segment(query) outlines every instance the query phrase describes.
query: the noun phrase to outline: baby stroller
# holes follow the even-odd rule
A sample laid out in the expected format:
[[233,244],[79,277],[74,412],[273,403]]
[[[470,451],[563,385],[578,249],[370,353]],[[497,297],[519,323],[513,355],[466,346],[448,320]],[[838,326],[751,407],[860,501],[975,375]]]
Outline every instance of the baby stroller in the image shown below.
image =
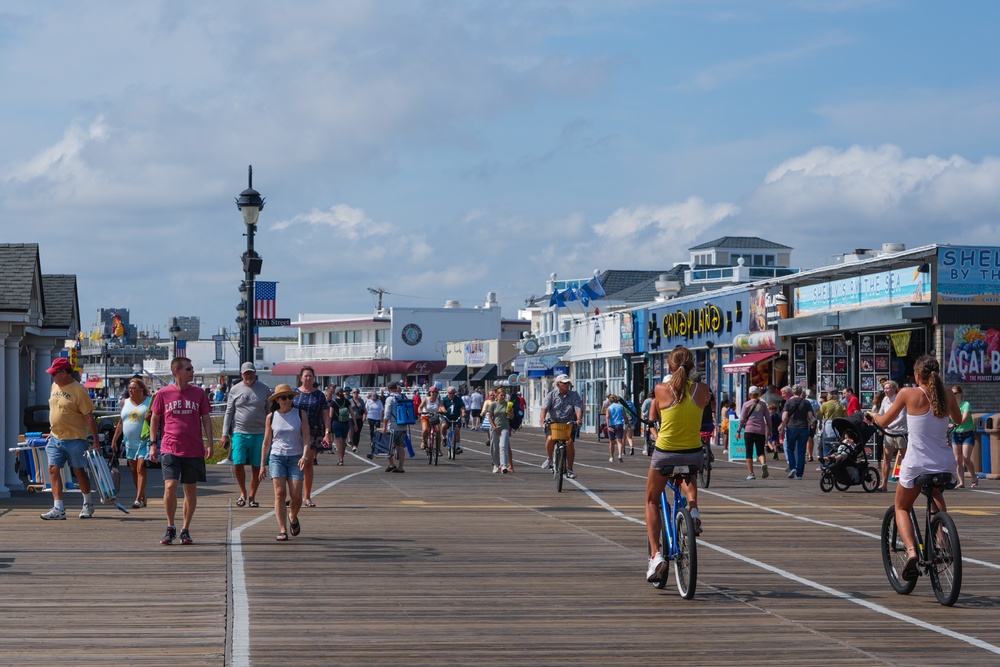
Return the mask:
[[865,492],[873,492],[880,487],[881,475],[877,468],[869,465],[867,444],[875,434],[875,428],[864,421],[862,411],[846,418],[834,418],[831,424],[839,439],[839,444],[829,456],[821,458],[822,472],[820,487],[823,492],[830,492],[834,487],[843,492],[852,486],[861,484]]

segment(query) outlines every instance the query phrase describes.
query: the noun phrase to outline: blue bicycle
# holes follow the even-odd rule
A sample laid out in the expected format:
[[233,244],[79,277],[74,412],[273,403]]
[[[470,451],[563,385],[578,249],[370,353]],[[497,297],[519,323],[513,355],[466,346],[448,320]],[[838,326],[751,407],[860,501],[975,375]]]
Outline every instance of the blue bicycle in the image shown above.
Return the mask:
[[[697,554],[696,537],[697,531],[694,520],[691,515],[686,498],[680,490],[680,480],[687,478],[694,482],[691,478],[698,473],[685,466],[666,467],[668,477],[667,484],[660,498],[659,509],[661,521],[660,552],[668,560],[673,562],[675,577],[679,593],[685,599],[692,599],[695,594],[697,574]],[[662,590],[667,584],[666,571],[664,577],[651,583],[657,588]],[[673,490],[673,501],[668,503],[667,488]]]
[[447,420],[449,425],[447,438],[448,458],[450,460],[455,460],[458,454],[462,452],[461,448],[455,441],[457,430],[461,421],[461,418],[455,419],[448,417]]

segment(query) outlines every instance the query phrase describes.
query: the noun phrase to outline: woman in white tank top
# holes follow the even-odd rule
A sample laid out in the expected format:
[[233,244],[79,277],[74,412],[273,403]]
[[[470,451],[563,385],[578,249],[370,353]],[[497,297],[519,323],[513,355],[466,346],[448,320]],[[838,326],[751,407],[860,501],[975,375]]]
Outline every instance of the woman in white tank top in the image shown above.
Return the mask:
[[[311,438],[308,419],[304,411],[293,407],[293,401],[296,391],[286,384],[279,384],[268,401],[270,408],[265,424],[265,432],[261,456],[260,480],[264,481],[269,471],[273,480],[275,504],[274,509],[279,527],[277,541],[287,541],[289,534],[296,537],[301,529],[297,516],[303,503],[304,472],[312,466]],[[286,487],[290,498],[286,517]]]
[[[946,437],[949,419],[957,421],[961,418],[961,411],[954,395],[944,387],[939,361],[934,356],[926,355],[915,361],[914,374],[918,386],[900,390],[894,403],[885,414],[868,413],[874,422],[884,427],[892,423],[905,407],[907,413],[908,443],[902,462],[894,501],[897,527],[907,547],[909,559],[902,575],[907,578],[915,578],[917,557],[914,533],[909,513],[921,490],[914,480],[921,474],[946,472],[955,475],[956,461]],[[940,490],[934,492],[935,500],[941,511],[947,510]]]

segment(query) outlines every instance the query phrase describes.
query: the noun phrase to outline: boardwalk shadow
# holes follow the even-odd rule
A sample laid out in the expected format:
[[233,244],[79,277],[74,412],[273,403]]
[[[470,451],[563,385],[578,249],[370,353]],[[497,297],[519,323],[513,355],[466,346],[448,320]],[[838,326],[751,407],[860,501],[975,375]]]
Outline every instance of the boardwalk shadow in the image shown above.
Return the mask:
[[376,540],[360,538],[309,537],[310,544],[326,550],[326,557],[339,561],[350,560],[361,562],[368,562],[381,560],[397,562],[403,560],[428,560],[440,557],[440,551],[433,547],[415,545],[412,540]]

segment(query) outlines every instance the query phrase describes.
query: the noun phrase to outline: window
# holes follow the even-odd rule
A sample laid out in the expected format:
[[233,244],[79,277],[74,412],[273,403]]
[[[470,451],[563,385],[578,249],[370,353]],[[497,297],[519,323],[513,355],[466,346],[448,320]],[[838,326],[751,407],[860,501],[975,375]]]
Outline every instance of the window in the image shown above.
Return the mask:
[[343,344],[343,332],[339,331],[333,331],[328,333],[328,344],[334,345]]
[[308,333],[302,333],[302,345],[307,345],[311,346],[316,344],[316,332],[310,332]]
[[389,337],[390,329],[376,329],[374,333],[375,333],[375,343],[388,343]]
[[360,330],[353,330],[345,332],[345,343],[352,344],[361,343],[363,336],[362,337],[363,332]]
[[775,264],[775,257],[772,255],[768,255],[766,256],[765,257],[765,266],[774,266]]
[[753,258],[753,266],[763,266],[764,264],[764,260],[763,255],[754,255]]
[[264,349],[259,347],[255,349],[254,356],[256,362],[260,362],[264,361]]

